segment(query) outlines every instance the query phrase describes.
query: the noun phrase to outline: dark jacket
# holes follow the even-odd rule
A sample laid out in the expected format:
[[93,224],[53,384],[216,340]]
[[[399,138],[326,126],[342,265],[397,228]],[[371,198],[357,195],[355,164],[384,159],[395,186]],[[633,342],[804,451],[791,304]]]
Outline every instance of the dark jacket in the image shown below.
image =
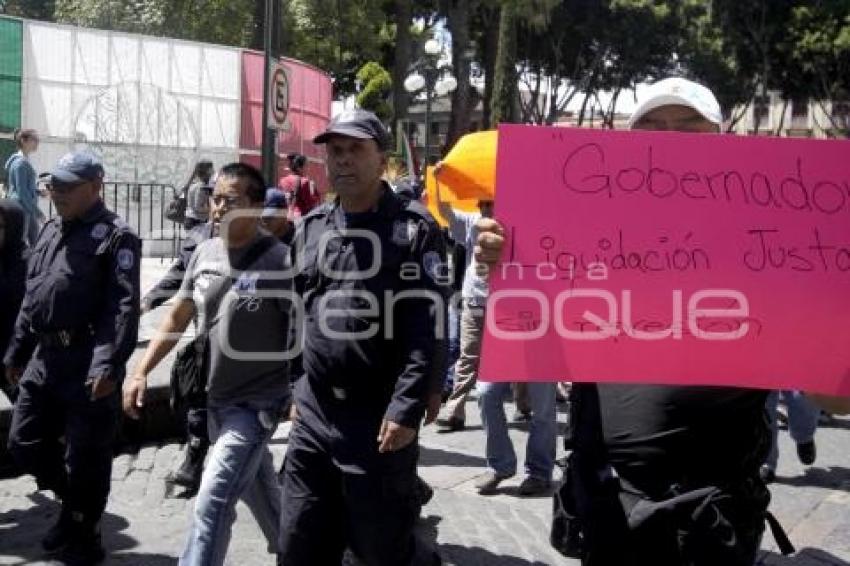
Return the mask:
[[29,257],[29,251],[23,240],[23,211],[17,202],[10,199],[2,199],[0,203],[0,214],[5,225],[5,232],[3,243],[0,247],[0,377],[5,387],[5,367],[2,362],[2,358],[9,344],[13,332],[16,319],[24,297],[26,273],[26,264]]
[[141,242],[126,223],[100,201],[79,219],[65,222],[55,217],[45,225],[28,265],[26,296],[15,326],[15,332],[5,356],[6,364],[24,368],[39,345],[50,336],[71,335],[76,343],[66,351],[91,360],[87,376],[66,376],[71,379],[106,375],[120,382],[125,374],[125,365],[135,348],[139,318],[139,291]]
[[[422,297],[422,291],[444,297],[445,291],[436,272],[446,261],[445,242],[437,225],[422,205],[400,198],[386,185],[376,211],[354,221],[347,219],[338,203],[323,205],[304,218],[295,235],[294,256],[296,290],[302,296],[306,317],[303,369],[310,386],[317,396],[328,396],[335,390],[371,419],[385,418],[409,427],[417,428],[425,410],[427,393],[440,390],[435,381],[434,363],[442,363],[439,349],[445,346],[437,339],[434,322],[435,301]],[[375,250],[366,237],[340,236],[340,232],[353,229],[372,234],[380,243],[381,257],[374,257]],[[331,276],[332,271],[339,273],[368,272],[371,265],[376,271],[354,278]],[[387,293],[397,298],[413,292],[413,297],[403,298],[394,303]],[[332,335],[322,331],[322,321],[326,321]],[[324,240],[326,250],[319,254]],[[370,334],[370,327],[378,331]]]

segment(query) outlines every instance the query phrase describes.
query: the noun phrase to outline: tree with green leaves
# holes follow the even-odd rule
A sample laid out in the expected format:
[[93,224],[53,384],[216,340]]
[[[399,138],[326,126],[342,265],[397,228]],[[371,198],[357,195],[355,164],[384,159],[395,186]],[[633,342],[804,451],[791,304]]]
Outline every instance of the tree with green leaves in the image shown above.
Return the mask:
[[96,28],[154,35],[238,46],[247,46],[253,34],[253,23],[252,0],[129,0],[125,1],[107,0],[56,0],[55,17],[58,22]]
[[378,61],[385,65],[384,48],[391,45],[394,32],[386,14],[383,0],[362,0],[355,2],[339,0],[290,0],[286,5],[283,34],[283,54],[312,64],[330,73],[333,77],[336,96],[356,94],[356,72],[369,61]]
[[0,0],[0,13],[7,14],[13,16],[49,21],[52,21],[54,16],[55,4],[54,0]]
[[392,91],[393,81],[389,72],[376,62],[369,62],[360,69],[357,74],[357,79],[361,87],[356,99],[358,106],[373,112],[385,123],[391,118],[393,111],[388,99]]

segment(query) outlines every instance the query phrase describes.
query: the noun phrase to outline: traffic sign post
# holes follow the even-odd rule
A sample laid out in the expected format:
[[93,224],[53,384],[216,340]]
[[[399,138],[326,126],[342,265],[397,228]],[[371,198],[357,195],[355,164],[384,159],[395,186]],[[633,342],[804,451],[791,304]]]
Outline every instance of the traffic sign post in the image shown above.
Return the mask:
[[265,35],[264,97],[263,116],[262,171],[267,183],[273,186],[277,184],[277,170],[278,130],[284,127],[289,100],[288,83],[285,71],[279,61],[280,13],[280,0],[266,0]]
[[285,68],[280,62],[271,62],[269,88],[269,90],[266,101],[268,105],[267,113],[268,119],[267,127],[278,131],[285,130],[286,123],[289,107],[289,84]]

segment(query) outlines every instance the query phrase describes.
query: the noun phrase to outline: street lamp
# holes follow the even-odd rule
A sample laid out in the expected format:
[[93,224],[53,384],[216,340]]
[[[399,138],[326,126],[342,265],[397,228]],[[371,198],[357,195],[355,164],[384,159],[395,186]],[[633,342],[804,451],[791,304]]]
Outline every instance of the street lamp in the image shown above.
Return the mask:
[[434,95],[442,97],[453,91],[457,88],[457,81],[450,71],[450,66],[439,60],[442,50],[440,43],[434,39],[429,39],[424,44],[422,57],[413,64],[411,73],[407,76],[404,82],[404,87],[407,92],[414,94],[424,90],[426,98],[425,131],[425,150],[424,161],[427,167],[430,163],[431,134],[430,117]]

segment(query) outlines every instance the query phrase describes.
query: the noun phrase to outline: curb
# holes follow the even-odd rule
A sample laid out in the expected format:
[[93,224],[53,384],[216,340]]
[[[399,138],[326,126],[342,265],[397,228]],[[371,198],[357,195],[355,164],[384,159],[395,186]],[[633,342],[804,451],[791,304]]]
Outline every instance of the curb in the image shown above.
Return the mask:
[[[185,429],[180,418],[172,412],[170,405],[170,393],[168,384],[154,383],[146,390],[145,409],[141,419],[137,421],[130,419],[122,414],[114,449],[116,453],[127,451],[134,452],[144,443],[184,437]],[[12,408],[5,396],[0,393],[0,479],[15,475],[12,460],[7,448],[7,441],[12,415]]]

